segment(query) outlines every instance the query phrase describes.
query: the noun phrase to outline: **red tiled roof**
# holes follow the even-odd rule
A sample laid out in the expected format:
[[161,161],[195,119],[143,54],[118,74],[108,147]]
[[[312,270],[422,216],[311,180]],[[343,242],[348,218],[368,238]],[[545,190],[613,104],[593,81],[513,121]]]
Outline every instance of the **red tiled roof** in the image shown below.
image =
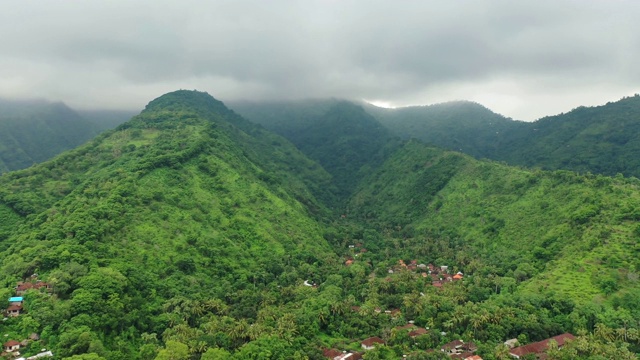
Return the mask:
[[410,332],[409,333],[408,335],[411,337],[414,337],[427,334],[428,332],[427,330],[423,328],[420,328]]
[[22,310],[22,305],[10,305],[7,309],[7,311],[18,311]]
[[335,358],[335,359],[340,360],[358,360],[362,359],[362,354],[357,352],[353,353],[350,353],[344,354]]
[[19,344],[21,343],[15,340],[9,340],[8,342],[4,343],[4,347],[12,347],[17,345],[21,345]]
[[462,340],[455,340],[453,341],[443,345],[441,348],[443,350],[448,350],[456,348],[461,346],[465,344],[464,343]]
[[413,324],[409,323],[403,326],[399,326],[395,327],[395,329],[400,330],[406,330],[411,329],[415,327],[417,327]]
[[463,360],[484,360],[478,355],[475,355],[468,357]]
[[31,283],[21,283],[23,284],[18,284],[17,288],[16,286],[16,291],[25,291],[34,287],[35,286]]
[[342,352],[336,349],[326,349],[323,351],[323,355],[328,358],[332,359],[343,354]]
[[560,335],[534,343],[523,346],[517,347],[510,350],[511,355],[521,357],[531,353],[538,354],[543,353],[547,348],[550,340],[555,340],[560,348],[565,344],[566,340],[571,340],[575,339],[575,336],[569,333],[565,333]]
[[384,344],[384,342],[381,338],[377,337],[371,337],[367,339],[366,339],[361,342],[362,345],[369,347],[374,345],[375,344]]
[[453,276],[453,279],[461,279],[464,277],[462,276],[463,275],[457,274]]

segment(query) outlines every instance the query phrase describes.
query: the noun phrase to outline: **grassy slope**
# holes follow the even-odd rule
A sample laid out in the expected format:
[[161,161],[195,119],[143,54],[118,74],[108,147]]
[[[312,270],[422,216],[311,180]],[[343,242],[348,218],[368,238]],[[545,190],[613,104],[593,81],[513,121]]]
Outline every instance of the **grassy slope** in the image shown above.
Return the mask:
[[416,142],[411,142],[389,160],[381,170],[365,181],[362,189],[351,201],[351,210],[377,224],[394,224],[414,229],[414,247],[419,248],[424,241],[438,241],[447,243],[441,253],[430,254],[430,258],[454,261],[473,270],[478,262],[495,267],[499,274],[526,280],[522,285],[529,290],[549,289],[569,296],[579,303],[612,290],[607,289],[606,278],[613,276],[618,288],[638,285],[624,276],[637,268],[637,210],[640,206],[639,183],[635,181],[597,176],[582,177],[567,171],[547,172],[522,170],[494,163],[476,161],[466,156],[426,147]]

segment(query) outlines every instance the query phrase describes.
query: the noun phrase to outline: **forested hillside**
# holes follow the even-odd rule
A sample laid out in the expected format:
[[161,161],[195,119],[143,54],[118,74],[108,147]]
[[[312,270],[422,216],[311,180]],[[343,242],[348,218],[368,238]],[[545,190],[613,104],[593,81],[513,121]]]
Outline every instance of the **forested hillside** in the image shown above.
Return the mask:
[[307,101],[258,104],[246,103],[237,104],[235,109],[248,118],[285,137],[300,149],[308,157],[319,162],[334,178],[334,182],[340,191],[341,198],[348,198],[362,177],[382,164],[386,157],[397,148],[399,141],[373,117],[360,106],[347,101],[329,100],[311,100]]
[[511,120],[494,113],[478,104],[462,102],[456,102],[420,107],[385,109],[370,106],[366,109],[391,131],[406,138],[413,137],[443,148],[463,152],[478,158],[485,158],[503,161],[513,165],[547,169],[564,169],[584,173],[588,172],[613,176],[620,173],[626,176],[640,177],[640,108],[640,94],[601,106],[577,108],[567,113],[546,117],[531,123]]
[[[306,159],[287,141],[247,122],[204,93],[176,92],[152,101],[141,114],[114,131],[106,133],[84,146],[30,169],[7,174],[0,179],[1,223],[13,222],[12,229],[2,228],[2,283],[9,287],[36,272],[53,285],[54,297],[33,293],[24,297],[27,314],[9,322],[11,336],[29,332],[42,333],[42,338],[61,358],[92,351],[108,358],[138,359],[143,333],[160,335],[168,325],[183,321],[192,322],[207,314],[233,315],[239,318],[253,317],[266,285],[276,282],[282,286],[298,285],[319,275],[318,266],[333,257],[318,220],[323,214],[323,206],[314,196],[332,197],[329,176],[318,165]],[[193,306],[201,308],[200,312],[193,313]]]
[[636,359],[640,349],[639,262],[640,183],[636,179],[517,168],[427,146],[418,140],[399,143],[359,106],[338,101],[318,106],[318,113],[288,140],[244,119],[207,94],[193,91],[175,91],[150,102],[140,115],[82,146],[36,166],[0,176],[0,296],[24,296],[21,310],[5,301],[5,306],[15,312],[0,327],[8,339],[26,342],[20,353],[30,356],[47,347],[63,360],[327,359],[330,354],[352,353],[365,359],[451,359],[453,341],[486,360],[511,358],[504,341],[515,338],[522,345],[570,332],[576,336],[561,349],[551,345],[546,354],[551,359]]
[[394,242],[379,244],[381,248],[395,247],[400,253],[425,255],[435,262],[456,263],[473,273],[479,271],[486,275],[509,277],[533,291],[544,290],[580,303],[589,302],[601,294],[612,295],[622,289],[640,293],[635,273],[640,266],[638,259],[640,227],[637,222],[640,205],[640,182],[636,179],[612,178],[599,175],[582,176],[566,171],[545,172],[525,170],[488,162],[480,162],[461,154],[433,149],[412,140],[378,171],[365,180],[350,204],[350,214],[381,231],[396,230]]
[[368,104],[364,104],[366,111],[370,113],[392,132],[406,139],[413,138],[419,139],[428,144],[469,154],[477,158],[495,158],[500,151],[501,143],[505,136],[505,132],[523,125],[521,122],[517,122],[495,113],[481,105],[473,102],[458,101],[425,106],[417,106],[393,109],[381,108]]
[[[577,108],[567,113],[545,117],[534,122],[515,121],[493,112],[477,103],[461,101],[424,106],[388,109],[362,103],[366,112],[370,114],[392,134],[407,139],[412,138],[419,139],[428,144],[468,154],[480,159],[484,158],[506,162],[512,165],[553,170],[561,169],[614,176],[619,173],[628,176],[640,177],[640,104],[640,94],[600,106]],[[295,142],[303,137],[302,132],[312,129],[313,124],[321,122],[321,117],[340,100],[312,100],[306,101],[271,103],[240,103],[238,108],[240,113]]]
[[613,176],[620,173],[626,176],[640,177],[640,94],[600,106],[592,107],[579,107],[567,113],[543,118],[532,123],[517,127],[506,134],[496,159],[519,165],[547,169],[566,169],[583,173],[590,172]]
[[99,127],[87,121],[71,109],[62,103],[51,103],[43,101],[12,101],[0,99],[0,173],[24,168],[51,158],[65,150],[71,149],[83,143],[99,133]]

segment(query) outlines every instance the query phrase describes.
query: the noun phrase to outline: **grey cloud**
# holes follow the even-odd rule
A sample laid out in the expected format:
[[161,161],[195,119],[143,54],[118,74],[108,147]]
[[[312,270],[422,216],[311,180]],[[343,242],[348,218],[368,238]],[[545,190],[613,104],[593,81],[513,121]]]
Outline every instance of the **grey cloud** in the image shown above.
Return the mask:
[[[606,102],[637,91],[640,75],[634,61],[640,54],[639,26],[640,4],[629,1],[451,1],[277,1],[131,1],[35,2],[12,0],[0,14],[0,47],[0,97],[45,97],[79,107],[137,107],[175,86],[204,89],[222,100],[321,97],[331,96],[382,100],[399,105],[458,99],[485,99],[486,105],[511,117],[530,119],[572,108],[577,94],[585,94],[585,104]],[[530,106],[551,96],[556,100]]]

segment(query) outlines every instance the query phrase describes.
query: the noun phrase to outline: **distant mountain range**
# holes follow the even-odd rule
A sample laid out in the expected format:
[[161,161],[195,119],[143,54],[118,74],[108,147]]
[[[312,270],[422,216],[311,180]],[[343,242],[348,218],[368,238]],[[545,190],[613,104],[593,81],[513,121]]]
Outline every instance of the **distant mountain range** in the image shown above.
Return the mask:
[[[640,95],[634,95],[602,106],[577,108],[567,113],[543,118],[533,122],[516,121],[497,114],[477,103],[461,101],[433,105],[391,109],[381,108],[365,103],[358,103],[392,134],[406,139],[415,138],[442,148],[466,153],[480,159],[484,158],[506,162],[513,165],[545,169],[565,169],[584,173],[589,172],[610,175],[621,174],[627,176],[640,177],[640,103]],[[300,124],[307,124],[317,118],[339,100],[266,103],[236,103],[234,109],[248,118],[291,139],[304,130]]]

